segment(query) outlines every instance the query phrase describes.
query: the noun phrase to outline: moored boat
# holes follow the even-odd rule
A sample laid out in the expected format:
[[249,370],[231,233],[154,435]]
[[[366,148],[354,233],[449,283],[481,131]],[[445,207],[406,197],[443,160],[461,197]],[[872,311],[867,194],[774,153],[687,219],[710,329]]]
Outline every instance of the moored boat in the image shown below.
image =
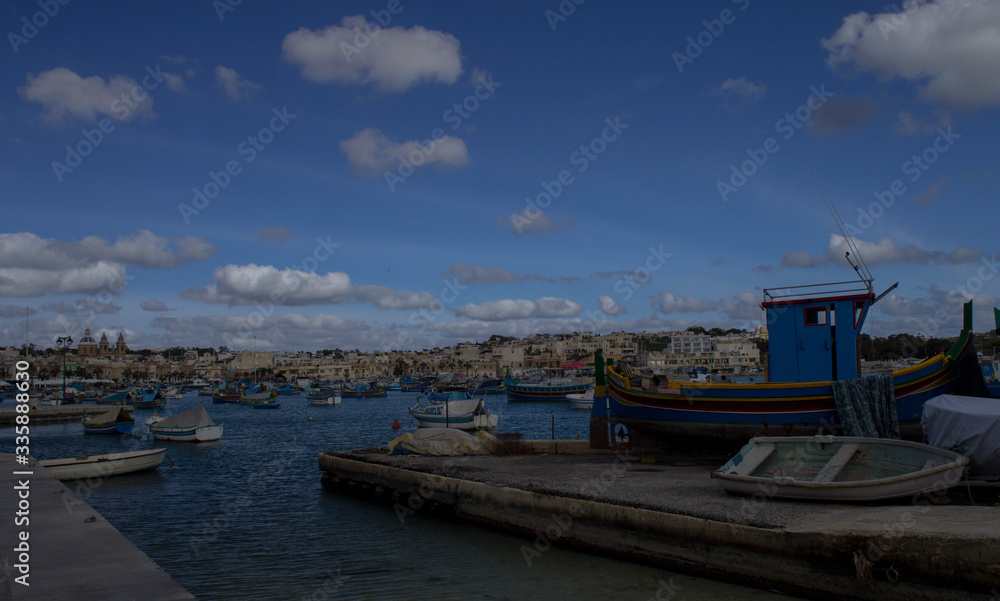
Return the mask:
[[388,395],[383,387],[376,384],[360,384],[356,386],[343,385],[341,388],[341,396],[344,398],[363,398],[384,397]]
[[595,391],[592,387],[582,394],[571,394],[567,395],[569,402],[569,409],[575,409],[590,410],[594,403],[594,397]]
[[44,467],[54,477],[61,480],[81,479],[94,477],[103,478],[146,470],[156,469],[161,463],[166,452],[165,448],[138,451],[87,456],[39,461],[38,465]]
[[518,382],[508,376],[505,384],[508,401],[563,401],[568,400],[568,394],[584,394],[590,386],[579,379],[571,378],[556,378],[542,379],[536,382]]
[[932,491],[943,491],[959,482],[969,459],[961,454],[920,443],[898,440],[823,435],[804,437],[755,437],[723,466],[711,474],[722,489],[729,493],[746,495],[763,495],[768,498],[833,501],[871,501],[913,496]]
[[217,440],[221,437],[223,430],[223,424],[217,424],[212,420],[203,406],[199,405],[193,408],[166,418],[155,417],[146,421],[150,433],[158,440],[205,442]]
[[166,404],[166,400],[159,391],[155,390],[147,393],[143,393],[132,401],[135,408],[139,409],[158,408],[164,407]]
[[85,433],[104,434],[127,433],[133,429],[135,422],[134,418],[131,414],[128,407],[124,406],[116,406],[100,414],[85,417],[81,419]]
[[[856,340],[870,306],[876,301],[868,279],[862,289],[842,293],[824,289],[764,291],[769,337],[768,383],[745,383],[670,381],[653,387],[626,364],[607,368],[607,407],[613,423],[626,425],[633,446],[648,447],[668,445],[676,441],[743,444],[754,436],[771,434],[810,435],[822,430],[836,434],[843,432],[837,402],[845,382],[855,381],[859,375]],[[972,329],[972,301],[965,304],[964,328],[949,351],[891,373],[891,389],[901,437],[921,441],[920,420],[923,403],[939,394],[979,394],[967,389],[975,386],[975,378],[960,380],[959,375],[968,364]]]
[[464,392],[454,391],[452,400],[424,405],[419,401],[409,411],[411,415],[417,422],[419,428],[454,428],[464,430],[494,429],[498,422],[498,416],[489,412],[485,407],[483,399],[468,399]]

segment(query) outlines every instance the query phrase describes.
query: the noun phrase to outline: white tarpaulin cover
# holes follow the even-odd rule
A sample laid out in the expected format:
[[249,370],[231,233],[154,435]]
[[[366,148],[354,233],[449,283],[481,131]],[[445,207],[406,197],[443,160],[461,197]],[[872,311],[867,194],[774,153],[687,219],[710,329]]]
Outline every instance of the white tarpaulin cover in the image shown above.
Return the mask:
[[927,442],[931,445],[956,451],[970,458],[969,478],[992,480],[1000,479],[1000,399],[972,397],[953,395],[940,395],[924,403],[921,422]]
[[195,428],[214,425],[216,424],[207,413],[204,406],[200,405],[193,408],[158,421],[154,426],[163,427]]
[[459,430],[448,428],[423,428],[411,433],[406,433],[390,442],[388,448],[392,454],[410,454],[436,456],[476,455],[490,454],[497,448],[499,441],[493,436],[485,432],[480,432],[475,436]]

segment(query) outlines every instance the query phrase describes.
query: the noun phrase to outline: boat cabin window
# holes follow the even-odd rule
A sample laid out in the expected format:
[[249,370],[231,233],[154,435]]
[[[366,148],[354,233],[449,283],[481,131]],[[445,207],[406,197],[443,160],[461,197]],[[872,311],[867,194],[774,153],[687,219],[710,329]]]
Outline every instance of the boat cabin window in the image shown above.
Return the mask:
[[827,324],[827,308],[823,306],[817,306],[815,307],[808,307],[804,308],[804,322],[806,326],[821,326]]
[[866,301],[862,300],[854,301],[854,327],[856,331],[859,327],[863,315]]

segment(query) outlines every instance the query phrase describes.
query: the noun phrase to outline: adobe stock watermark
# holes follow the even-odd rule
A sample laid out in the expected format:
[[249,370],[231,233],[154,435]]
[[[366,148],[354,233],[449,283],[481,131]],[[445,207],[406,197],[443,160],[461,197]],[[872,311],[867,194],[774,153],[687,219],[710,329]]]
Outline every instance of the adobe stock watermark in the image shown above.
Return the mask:
[[[81,130],[82,138],[74,145],[65,145],[66,153],[65,162],[53,161],[51,166],[58,182],[62,183],[66,175],[70,174],[83,163],[84,159],[92,154],[117,127],[111,118],[105,117],[99,121],[96,128]],[[141,85],[135,85],[129,91],[113,101],[109,107],[111,113],[120,121],[124,122],[128,120],[136,108],[164,81],[165,76],[158,64],[154,67],[146,66],[146,72],[141,81]]]
[[[424,164],[436,151],[440,142],[445,136],[445,130],[439,127],[432,130],[429,138],[419,143],[417,147],[406,155],[397,157],[399,164],[395,170],[384,170],[383,176],[390,191],[394,192],[397,186],[403,183],[416,172],[416,168]],[[441,120],[451,125],[451,130],[456,130],[475,112],[480,108],[481,104],[493,96],[497,88],[501,86],[502,82],[495,81],[491,73],[481,73],[477,78],[477,84],[473,92],[464,98],[461,102],[457,102],[443,112]]]
[[67,5],[72,0],[38,0],[37,5],[42,9],[27,17],[22,17],[20,35],[12,31],[8,32],[7,36],[14,53],[18,54],[21,46],[25,45],[39,33],[51,20],[59,14],[61,6]]
[[354,44],[346,42],[341,42],[340,49],[349,64],[353,56],[361,53],[371,42],[375,38],[379,36],[383,28],[388,27],[394,15],[400,14],[404,8],[399,0],[391,0],[386,4],[386,9],[369,11],[376,23],[368,23],[366,19],[364,30],[359,26],[352,27],[355,33]]
[[557,28],[557,24],[566,22],[570,16],[574,14],[578,6],[584,4],[585,0],[561,0],[558,5],[556,10],[545,10],[544,15],[549,25],[554,32]]
[[[745,150],[748,157],[737,166],[736,162],[730,165],[730,175],[727,182],[721,179],[717,180],[716,187],[723,201],[727,201],[729,196],[747,183],[748,179],[757,173],[759,169],[767,163],[770,157],[781,149],[781,145],[775,137],[767,137],[758,148]],[[791,112],[787,113],[775,123],[774,129],[786,141],[791,139],[812,117],[815,111],[819,111],[834,94],[825,90],[825,83],[817,89],[814,85],[810,89],[811,93],[804,103]]]
[[[613,288],[619,297],[614,302],[626,302],[640,289],[652,281],[653,274],[661,269],[673,254],[664,252],[662,243],[658,247],[648,246],[649,254],[641,264],[624,275],[615,283]],[[607,314],[600,310],[592,309],[586,313],[587,318],[593,325],[588,327],[594,330],[608,320]]]
[[890,14],[880,14],[876,20],[877,26],[884,40],[888,42],[890,33],[897,31],[910,17],[920,6],[923,2],[919,0],[904,0],[901,10],[895,3],[885,8],[897,11]]
[[[576,181],[572,172],[564,169],[559,172],[554,180],[541,182],[542,191],[533,197],[525,197],[526,208],[521,211],[510,214],[510,220],[516,232],[520,234],[537,219],[542,215],[542,211],[550,206],[553,200],[559,198],[566,189]],[[608,149],[609,145],[618,140],[623,132],[628,129],[629,124],[621,122],[620,115],[613,118],[609,117],[604,120],[605,126],[599,135],[594,137],[588,144],[583,144],[569,155],[569,163],[577,167],[576,172],[582,174]]]
[[[938,128],[937,135],[932,142],[919,153],[913,155],[901,165],[902,174],[907,175],[911,183],[915,182],[939,160],[941,156],[948,151],[962,135],[952,132],[952,126]],[[907,192],[907,187],[902,179],[896,179],[891,182],[886,190],[874,190],[873,194],[876,200],[866,208],[858,208],[858,214],[854,224],[846,223],[846,230],[848,234],[855,237],[860,235],[872,227],[875,221],[883,216],[888,209],[894,205],[896,199]]]
[[[683,73],[685,66],[693,63],[724,31],[727,25],[734,23],[736,19],[736,13],[727,8],[720,11],[718,19],[706,20],[702,21],[704,29],[693,37],[689,35],[686,39],[687,43],[684,53],[674,51],[672,56],[679,73]],[[746,10],[750,4],[750,0],[731,0],[733,4],[738,5],[741,12]]]
[[[201,186],[192,188],[193,195],[191,204],[183,203],[177,205],[185,224],[190,225],[192,217],[198,215],[209,206],[210,202],[229,186],[233,179],[242,172],[243,167],[238,160],[229,160],[219,172],[209,170],[208,181]],[[298,116],[288,112],[287,106],[272,109],[273,116],[265,127],[261,128],[255,135],[248,136],[237,145],[236,150],[237,154],[244,158],[246,164],[253,162],[274,140],[277,133],[284,131],[288,124]]]

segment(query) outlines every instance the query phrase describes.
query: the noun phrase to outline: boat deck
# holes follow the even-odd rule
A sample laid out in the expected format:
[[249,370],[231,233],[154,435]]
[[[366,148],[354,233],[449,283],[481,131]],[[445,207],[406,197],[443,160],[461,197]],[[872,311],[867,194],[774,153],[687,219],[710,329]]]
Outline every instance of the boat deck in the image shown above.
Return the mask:
[[[4,544],[0,556],[0,598],[9,599],[96,601],[188,601],[196,599],[86,503],[78,498],[62,483],[47,473],[43,467],[24,468],[15,464],[13,454],[0,454],[0,503],[5,514],[0,532]],[[14,581],[23,573],[16,566],[23,563],[14,549],[21,530],[28,531],[28,587]],[[16,525],[14,520],[20,500],[15,486],[25,479],[30,479],[27,497],[29,525]],[[35,473],[29,475],[13,474],[26,469]]]
[[[537,441],[534,447],[546,453],[446,458],[385,455],[374,450],[322,453],[319,460],[327,488],[365,493],[391,502],[403,520],[413,511],[431,507],[443,513],[526,535],[525,560],[530,562],[552,542],[720,579],[777,589],[813,598],[918,599],[990,599],[990,591],[1000,580],[1000,487],[986,485],[973,488],[974,507],[963,485],[945,498],[905,499],[888,504],[841,504],[781,501],[768,498],[765,491],[753,497],[728,496],[708,476],[729,458],[722,455],[666,455],[647,465],[634,456],[588,452],[585,441]],[[858,550],[865,554],[864,561],[854,561]]]

